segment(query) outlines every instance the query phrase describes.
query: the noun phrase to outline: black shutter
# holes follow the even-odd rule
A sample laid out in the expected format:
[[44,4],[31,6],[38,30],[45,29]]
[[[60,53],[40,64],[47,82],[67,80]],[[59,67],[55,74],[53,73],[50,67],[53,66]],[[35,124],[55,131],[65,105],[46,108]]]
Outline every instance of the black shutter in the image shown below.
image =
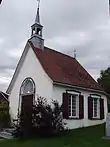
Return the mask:
[[69,96],[68,98],[69,94],[67,93],[63,93],[63,103],[62,107],[63,111],[63,117],[64,119],[68,119],[69,117],[69,111],[68,107],[69,99],[68,100]]
[[100,99],[100,119],[103,120],[104,118],[104,99]]
[[3,0],[0,0],[0,5],[2,1]]
[[88,99],[88,119],[93,119],[93,101],[92,97],[89,96]]
[[84,117],[84,96],[83,95],[79,95],[79,119],[83,119]]

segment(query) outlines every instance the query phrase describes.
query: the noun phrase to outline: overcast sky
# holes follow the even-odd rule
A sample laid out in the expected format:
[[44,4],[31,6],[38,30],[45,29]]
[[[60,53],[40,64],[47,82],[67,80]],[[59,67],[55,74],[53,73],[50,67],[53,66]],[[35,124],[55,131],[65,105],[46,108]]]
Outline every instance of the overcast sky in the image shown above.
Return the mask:
[[[43,34],[45,39],[45,45],[59,51],[64,52],[72,56],[75,54],[73,53],[74,47],[77,51],[77,58],[78,60],[92,76],[96,79],[99,77],[100,71],[102,69],[104,69],[110,66],[110,18],[108,14],[108,0],[41,0],[40,9],[41,21],[44,26]],[[27,40],[30,36],[31,30],[30,26],[34,23],[36,12],[37,4],[37,0],[3,0],[2,5],[0,5],[0,90],[4,91],[7,87],[11,79],[17,64],[23,51],[25,45]]]

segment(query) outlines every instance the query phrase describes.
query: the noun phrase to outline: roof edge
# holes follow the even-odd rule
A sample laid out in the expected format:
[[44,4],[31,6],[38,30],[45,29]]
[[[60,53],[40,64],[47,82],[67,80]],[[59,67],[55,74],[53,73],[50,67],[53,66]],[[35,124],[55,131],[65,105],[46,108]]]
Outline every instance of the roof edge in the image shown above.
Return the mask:
[[10,94],[10,90],[11,91],[15,81],[16,77],[17,77],[23,62],[24,62],[24,59],[28,51],[27,49],[29,45],[30,46],[29,42],[27,41],[24,49],[19,61],[18,62],[13,75],[8,87],[6,91],[7,94]]
[[55,82],[54,80],[53,85],[57,85],[61,86],[70,87],[82,90],[87,90],[93,92],[97,92],[103,94],[107,96],[108,94],[104,91],[93,89],[87,88],[76,86],[71,85],[63,83]]
[[43,66],[35,52],[35,48],[34,48],[32,43],[29,42],[32,49],[36,56],[36,57],[38,60],[42,68],[49,79],[49,81],[50,79],[53,84],[53,80],[46,71]]

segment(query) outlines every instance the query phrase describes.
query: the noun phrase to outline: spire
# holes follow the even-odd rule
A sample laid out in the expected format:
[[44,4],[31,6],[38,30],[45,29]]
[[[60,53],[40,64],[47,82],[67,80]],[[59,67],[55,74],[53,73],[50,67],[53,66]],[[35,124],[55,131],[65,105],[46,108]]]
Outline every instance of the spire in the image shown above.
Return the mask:
[[37,15],[36,16],[35,23],[39,23],[40,25],[40,15],[39,10],[40,4],[40,0],[37,0],[38,2]]
[[74,49],[74,57],[76,60],[76,49]]
[[40,0],[37,0],[38,4],[37,10],[37,14],[36,17],[35,22],[31,27],[32,31],[30,40],[33,44],[35,47],[42,49],[44,48],[44,39],[42,37],[42,33],[43,27],[40,22],[40,13],[39,12]]

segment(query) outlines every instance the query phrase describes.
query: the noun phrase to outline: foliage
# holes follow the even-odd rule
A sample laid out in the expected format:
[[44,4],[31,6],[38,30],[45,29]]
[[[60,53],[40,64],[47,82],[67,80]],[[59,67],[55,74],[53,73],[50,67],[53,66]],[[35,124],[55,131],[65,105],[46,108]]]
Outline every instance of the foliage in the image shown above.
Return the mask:
[[[42,136],[46,137],[51,135],[51,136],[55,134],[57,134],[64,130],[64,128],[66,124],[63,122],[62,111],[61,107],[57,101],[52,101],[51,105],[48,104],[46,99],[41,97],[39,97],[38,96],[37,101],[33,106],[32,117],[32,125],[31,132],[27,133],[25,137],[28,137],[28,133],[30,137],[35,136],[44,137]],[[25,134],[22,132],[25,131],[24,128],[20,127],[20,123],[19,123],[16,128],[16,129],[13,134],[16,137],[24,137]]]
[[10,117],[9,110],[9,106],[8,102],[4,101],[1,103],[0,104],[0,127],[8,127],[10,123]]
[[34,126],[36,126],[39,131],[40,135],[42,135],[46,136],[51,135],[55,133],[58,133],[64,130],[65,123],[63,121],[62,112],[61,107],[57,101],[52,101],[53,107],[47,103],[46,99],[45,99],[41,97],[40,96],[37,100],[36,106],[35,104],[33,107],[33,122]]
[[108,110],[110,113],[110,67],[105,70],[101,70],[100,75],[100,76],[97,80],[99,84],[100,84],[107,94],[108,102]]
[[110,67],[105,70],[101,70],[100,74],[100,78],[97,79],[98,83],[103,87],[106,93],[110,94]]

